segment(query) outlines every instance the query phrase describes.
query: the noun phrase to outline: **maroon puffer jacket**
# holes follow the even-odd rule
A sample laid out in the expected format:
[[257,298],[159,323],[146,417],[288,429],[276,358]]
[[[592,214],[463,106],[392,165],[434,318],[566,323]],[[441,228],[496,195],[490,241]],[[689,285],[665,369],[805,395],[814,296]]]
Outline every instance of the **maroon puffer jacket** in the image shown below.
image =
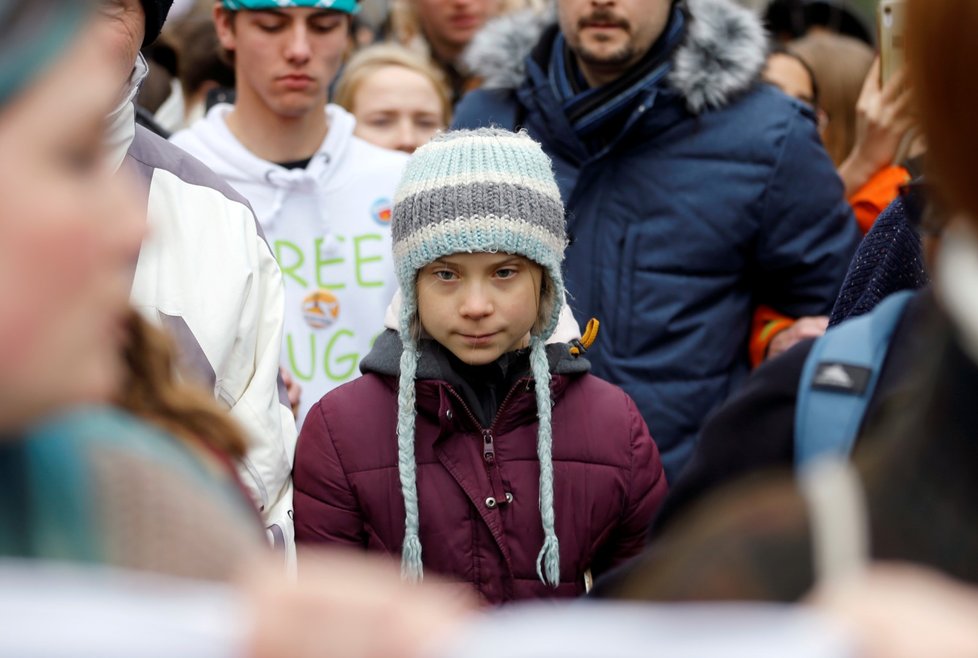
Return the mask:
[[[446,381],[426,379],[424,357],[419,365],[417,389],[416,461],[423,563],[427,572],[471,583],[490,604],[519,599],[575,596],[584,592],[586,571],[596,576],[641,551],[649,523],[665,496],[667,487],[658,452],[634,403],[622,390],[587,373],[587,360],[571,357],[564,345],[549,347],[564,352],[553,369],[553,448],[556,533],[560,543],[561,584],[556,590],[539,581],[535,563],[544,539],[538,506],[539,484],[536,407],[532,384],[523,379],[502,404],[491,428],[495,452],[495,473],[484,458],[484,431],[459,396]],[[310,410],[299,438],[294,468],[296,539],[301,542],[341,544],[399,555],[404,535],[405,513],[397,465],[396,402],[400,342],[392,331],[381,336],[362,366],[367,374],[332,391]]]

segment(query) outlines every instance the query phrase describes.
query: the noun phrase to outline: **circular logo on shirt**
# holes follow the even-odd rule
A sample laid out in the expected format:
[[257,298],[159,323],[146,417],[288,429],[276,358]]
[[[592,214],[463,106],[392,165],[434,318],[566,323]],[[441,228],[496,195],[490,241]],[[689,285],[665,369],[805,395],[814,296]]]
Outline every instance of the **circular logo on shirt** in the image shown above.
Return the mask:
[[305,297],[302,306],[303,316],[307,324],[315,329],[325,329],[334,324],[339,317],[340,307],[338,300],[332,293],[324,290],[318,290]]
[[386,198],[380,198],[372,203],[370,211],[371,215],[376,222],[382,226],[389,227],[392,217],[392,205],[390,199]]

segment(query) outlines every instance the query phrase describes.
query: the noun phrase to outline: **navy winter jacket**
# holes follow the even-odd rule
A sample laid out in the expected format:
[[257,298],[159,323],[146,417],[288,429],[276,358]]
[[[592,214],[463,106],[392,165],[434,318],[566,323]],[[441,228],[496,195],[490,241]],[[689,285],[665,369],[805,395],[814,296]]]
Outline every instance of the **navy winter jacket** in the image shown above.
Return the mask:
[[[524,126],[552,158],[566,208],[570,239],[565,265],[570,304],[580,321],[594,316],[602,321],[602,335],[590,355],[596,375],[622,386],[637,404],[659,445],[668,478],[675,478],[688,457],[703,419],[736,388],[749,371],[748,343],[753,311],[763,304],[792,317],[829,314],[860,236],[844,195],[843,186],[820,141],[812,111],[756,79],[764,60],[763,34],[752,15],[723,0],[689,0],[691,18],[684,44],[677,49],[668,82],[649,95],[624,125],[619,137],[600,153],[590,155],[570,127],[546,76],[556,26],[546,29],[525,61],[525,71],[494,72],[481,70],[488,86],[469,94],[457,108],[455,127],[471,128],[492,124]],[[514,40],[514,30],[499,24],[498,38]],[[488,47],[517,51],[520,44],[494,44]],[[481,34],[483,51],[494,32]]]

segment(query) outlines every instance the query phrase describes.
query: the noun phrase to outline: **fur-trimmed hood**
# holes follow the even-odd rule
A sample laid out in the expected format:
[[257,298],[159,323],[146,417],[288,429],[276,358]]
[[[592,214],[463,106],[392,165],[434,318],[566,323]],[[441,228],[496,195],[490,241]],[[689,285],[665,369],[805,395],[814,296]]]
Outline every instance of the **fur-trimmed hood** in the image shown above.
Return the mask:
[[[690,111],[696,113],[721,107],[754,84],[763,69],[767,52],[767,36],[756,15],[728,0],[685,0],[690,18],[687,36],[673,58],[673,69],[669,76],[669,84],[682,94]],[[541,14],[533,11],[521,11],[493,20],[477,35],[464,55],[464,62],[471,71],[482,79],[485,88],[514,88],[522,84],[526,76],[526,61],[545,31],[556,23],[556,13],[551,9]]]

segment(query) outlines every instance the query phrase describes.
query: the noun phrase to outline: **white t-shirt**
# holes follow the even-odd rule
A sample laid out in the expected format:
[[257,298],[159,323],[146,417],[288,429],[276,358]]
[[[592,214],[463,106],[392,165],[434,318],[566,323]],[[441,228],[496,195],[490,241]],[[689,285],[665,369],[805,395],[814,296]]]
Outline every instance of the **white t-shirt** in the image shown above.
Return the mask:
[[212,108],[205,118],[170,139],[221,175],[251,203],[283,273],[286,307],[281,361],[303,388],[299,420],[300,425],[311,406],[330,390],[358,376],[358,363],[369,351],[376,336],[383,331],[384,312],[397,287],[392,257],[390,223],[394,193],[408,158],[404,154],[376,147],[354,136],[355,118],[337,105],[328,105],[329,133],[306,169],[288,169],[255,156],[234,137],[225,121],[233,106],[222,104]]

